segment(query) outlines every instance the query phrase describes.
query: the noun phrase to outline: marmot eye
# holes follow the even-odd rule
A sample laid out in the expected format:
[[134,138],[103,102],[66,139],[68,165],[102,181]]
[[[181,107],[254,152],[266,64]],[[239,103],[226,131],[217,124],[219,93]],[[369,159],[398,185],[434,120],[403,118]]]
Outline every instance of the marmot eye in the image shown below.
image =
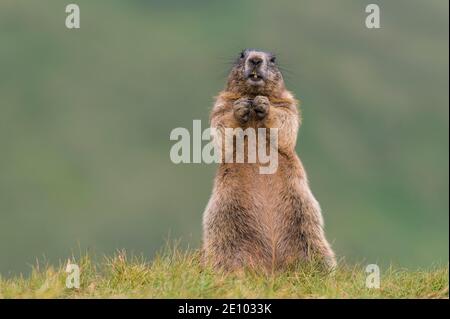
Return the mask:
[[271,57],[270,60],[271,63],[275,63],[276,61],[276,57]]

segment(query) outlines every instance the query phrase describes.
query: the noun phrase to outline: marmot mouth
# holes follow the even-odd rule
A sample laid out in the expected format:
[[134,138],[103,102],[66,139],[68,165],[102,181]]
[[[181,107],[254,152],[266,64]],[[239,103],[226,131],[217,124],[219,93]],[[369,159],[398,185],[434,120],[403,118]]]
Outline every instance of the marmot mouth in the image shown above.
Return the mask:
[[265,80],[263,76],[259,74],[254,72],[254,73],[249,74],[246,78],[252,82],[257,82]]

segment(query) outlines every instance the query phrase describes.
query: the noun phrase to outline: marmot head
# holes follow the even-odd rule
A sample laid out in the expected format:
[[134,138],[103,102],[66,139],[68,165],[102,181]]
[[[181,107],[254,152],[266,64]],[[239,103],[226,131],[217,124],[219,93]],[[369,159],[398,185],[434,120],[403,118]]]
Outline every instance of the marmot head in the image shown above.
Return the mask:
[[246,49],[241,52],[236,60],[228,77],[227,90],[233,92],[242,94],[276,96],[280,94],[284,89],[284,83],[282,75],[276,63],[275,55],[271,53],[252,49]]

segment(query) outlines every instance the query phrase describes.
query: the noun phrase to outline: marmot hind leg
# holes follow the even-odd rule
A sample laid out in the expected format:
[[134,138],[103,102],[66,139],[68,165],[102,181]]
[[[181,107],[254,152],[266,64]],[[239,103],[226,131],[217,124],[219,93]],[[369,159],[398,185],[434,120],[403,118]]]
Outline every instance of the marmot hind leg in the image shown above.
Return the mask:
[[314,262],[322,266],[327,270],[332,270],[336,265],[336,261],[334,253],[329,244],[325,236],[323,228],[323,221],[319,204],[312,194],[306,181],[302,181],[298,186],[282,195],[286,199],[282,206],[283,216],[283,226],[284,230],[281,236],[279,244],[280,254],[285,262],[298,261]]
[[261,243],[259,231],[256,227],[257,223],[253,216],[242,206],[230,203],[216,203],[209,204],[206,211],[203,223],[204,231],[203,245],[204,261],[215,268],[219,268],[228,271],[254,266],[261,262],[258,256],[262,257],[262,250],[263,244]]

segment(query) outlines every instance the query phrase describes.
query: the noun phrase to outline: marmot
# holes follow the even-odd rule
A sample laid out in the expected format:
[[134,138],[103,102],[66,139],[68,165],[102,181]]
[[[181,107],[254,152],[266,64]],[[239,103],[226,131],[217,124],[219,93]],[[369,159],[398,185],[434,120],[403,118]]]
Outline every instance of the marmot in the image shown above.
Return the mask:
[[250,49],[246,49],[240,53],[229,74],[226,87],[217,97],[210,116],[211,127],[223,132],[225,128],[278,128],[278,168],[274,174],[260,174],[258,171],[259,163],[220,163],[216,175],[212,194],[203,216],[203,251],[205,260],[217,268],[228,270],[234,270],[249,266],[270,270],[284,268],[297,262],[318,260],[329,269],[336,265],[334,254],[324,235],[321,210],[309,187],[307,177],[301,162],[295,151],[295,146],[300,120],[297,101],[285,87],[284,80],[272,53]]

